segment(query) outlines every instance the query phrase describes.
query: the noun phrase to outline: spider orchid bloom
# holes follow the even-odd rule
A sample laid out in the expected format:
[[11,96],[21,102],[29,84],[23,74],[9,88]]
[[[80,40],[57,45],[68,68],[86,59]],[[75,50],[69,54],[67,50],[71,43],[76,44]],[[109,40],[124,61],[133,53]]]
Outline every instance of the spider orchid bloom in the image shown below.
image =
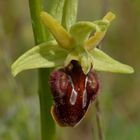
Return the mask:
[[[64,126],[76,126],[84,116],[91,102],[96,98],[97,92],[99,88],[99,83],[95,71],[103,71],[119,73],[132,73],[134,72],[133,68],[127,65],[121,63],[115,60],[97,48],[96,48],[103,39],[111,21],[116,17],[112,12],[108,12],[103,18],[103,19],[91,22],[85,21],[80,21],[71,26],[68,32],[59,22],[46,12],[41,12],[41,18],[43,22],[51,33],[52,33],[53,37],[52,41],[48,41],[38,45],[26,52],[16,60],[12,66],[12,72],[14,76],[24,70],[39,68],[50,68],[55,67],[55,70],[51,73],[49,82],[53,97],[55,102],[51,110],[53,117],[59,125]],[[89,35],[94,32],[93,36]]]
[[87,111],[88,108],[91,102],[95,100],[99,87],[99,83],[97,77],[93,71],[93,69],[92,69],[85,75],[82,70],[81,66],[79,65],[77,61],[73,60],[72,61],[70,64],[70,65],[63,69],[62,68],[60,69],[55,70],[51,73],[50,80],[50,85],[51,89],[54,99],[55,103],[52,108],[51,112],[54,119],[60,126],[74,126],[78,124],[81,120]]

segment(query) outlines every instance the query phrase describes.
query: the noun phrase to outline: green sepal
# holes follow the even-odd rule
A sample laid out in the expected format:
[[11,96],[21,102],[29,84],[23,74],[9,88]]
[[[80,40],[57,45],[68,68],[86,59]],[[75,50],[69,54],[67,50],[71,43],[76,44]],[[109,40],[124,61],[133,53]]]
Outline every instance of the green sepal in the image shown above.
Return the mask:
[[114,72],[115,73],[127,73],[125,74],[133,73],[134,71],[134,69],[132,67],[125,64],[123,64],[112,58],[106,54],[102,51],[96,48],[94,50],[90,51],[90,53],[92,56],[93,64],[93,68],[98,71]]
[[87,52],[83,52],[85,53],[81,54],[80,63],[83,71],[85,75],[88,74],[88,73],[92,67],[92,60],[90,56]]
[[56,43],[57,42],[52,41],[51,42],[43,43],[34,47],[28,51],[26,52],[15,61],[12,66],[12,74],[15,76],[19,73],[24,70],[40,68],[49,68],[54,67],[63,66],[64,61],[67,55],[67,51],[59,47]]
[[82,21],[78,22],[72,26],[71,26],[70,30],[70,34],[73,36],[77,43],[81,44],[85,42],[85,40],[87,40],[88,39],[90,34],[91,34],[92,31],[96,29],[96,24],[95,24],[91,22]]
[[103,32],[105,32],[108,28],[110,24],[111,23],[103,20],[97,20],[92,23],[96,24],[98,27],[97,26],[98,29],[96,30]]
[[78,47],[76,48],[71,52],[69,53],[64,63],[65,67],[69,65],[72,60],[74,60],[78,61],[81,66],[84,73],[85,74],[86,74],[90,71],[92,63],[92,58],[91,58],[89,53],[82,47]]

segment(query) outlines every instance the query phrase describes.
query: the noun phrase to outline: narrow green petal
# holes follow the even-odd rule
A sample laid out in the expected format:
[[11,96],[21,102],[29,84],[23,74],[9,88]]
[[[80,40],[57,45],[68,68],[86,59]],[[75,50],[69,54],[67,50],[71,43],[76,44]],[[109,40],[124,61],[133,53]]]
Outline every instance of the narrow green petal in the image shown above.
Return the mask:
[[74,41],[70,34],[62,27],[64,26],[61,26],[61,24],[49,14],[46,12],[41,12],[41,18],[44,23],[53,35],[56,40],[59,44],[60,46],[68,50],[72,48],[72,45]]
[[79,43],[81,44],[85,42],[85,40],[87,40],[90,34],[94,29],[95,31],[96,25],[94,23],[90,22],[80,21],[82,22],[78,22],[71,27],[70,30],[70,34],[74,37],[78,44]]
[[[49,0],[45,1],[45,10],[46,8],[50,15],[52,15],[60,24],[62,20],[63,11],[63,7],[64,7],[65,0]],[[54,38],[51,33],[47,30],[46,33],[47,39],[46,37],[47,40],[46,41],[54,40]]]
[[108,20],[106,21],[110,22],[115,19],[116,15],[115,17],[115,14],[110,11],[110,12],[107,13],[103,18],[103,20]]
[[66,58],[67,52],[63,49],[60,48],[56,43],[52,42],[47,42],[49,43],[43,43],[39,45],[34,47],[28,51],[26,52],[16,60],[13,64],[11,68],[12,68],[12,74],[15,76],[22,71],[25,70],[39,68],[47,68],[59,66],[63,65],[64,59]]
[[125,64],[123,64],[117,61],[106,54],[102,51],[96,48],[90,52],[92,54],[93,62],[93,68],[98,71],[104,71],[118,73],[133,73],[134,71],[134,69],[132,67]]
[[88,50],[92,50],[93,49],[101,42],[105,35],[105,30],[104,32],[100,31],[96,31],[94,35],[95,36],[90,37],[88,41],[87,41],[85,45],[87,49]]
[[115,16],[112,12],[108,12],[103,18],[102,20],[95,21],[92,23],[96,24],[96,31],[94,35],[89,38],[90,39],[86,41],[86,46],[87,50],[91,50],[95,48],[102,40],[104,37],[107,30],[109,26],[111,21],[115,18]]

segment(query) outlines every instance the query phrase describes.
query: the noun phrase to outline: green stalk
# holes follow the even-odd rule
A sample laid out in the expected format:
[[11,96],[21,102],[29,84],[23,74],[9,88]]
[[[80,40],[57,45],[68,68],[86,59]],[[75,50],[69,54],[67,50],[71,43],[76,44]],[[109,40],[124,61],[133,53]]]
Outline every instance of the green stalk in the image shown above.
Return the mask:
[[49,74],[49,70],[47,69],[40,69],[39,72],[39,91],[40,107],[41,124],[41,130],[42,140],[55,140],[56,138],[56,128],[54,120],[52,118],[50,111],[51,111],[51,107],[53,103],[53,102],[49,86],[48,87]]
[[41,0],[29,0],[29,5],[31,17],[32,25],[34,36],[35,43],[36,45],[45,41],[46,41],[46,36],[44,27],[40,19],[40,12],[42,11],[42,7]]
[[[49,70],[47,69],[40,69],[39,72],[39,91],[40,109],[41,127],[41,134],[42,140],[54,140],[55,138],[55,133],[56,129],[55,128],[55,124],[51,116],[50,111],[52,103],[52,98],[50,90],[48,86],[49,72]],[[35,44],[38,44],[47,40],[46,36],[45,29],[40,19],[40,12],[42,11],[41,0],[29,0],[30,14],[31,12],[32,25],[34,34]]]

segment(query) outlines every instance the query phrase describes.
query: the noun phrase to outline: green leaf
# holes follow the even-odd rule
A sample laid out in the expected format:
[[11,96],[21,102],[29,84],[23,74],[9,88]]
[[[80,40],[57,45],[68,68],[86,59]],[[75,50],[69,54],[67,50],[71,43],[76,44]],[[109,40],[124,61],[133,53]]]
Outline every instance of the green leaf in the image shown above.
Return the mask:
[[96,25],[95,24],[91,22],[81,21],[82,22],[78,22],[71,27],[70,30],[70,34],[74,37],[77,42],[77,43],[81,43],[81,44],[85,42],[85,40],[87,40],[91,32],[95,29],[96,29]]
[[39,45],[34,47],[25,53],[21,56],[13,63],[12,68],[12,72],[14,76],[15,76],[22,71],[25,70],[39,68],[49,68],[53,67],[62,66],[65,59],[67,55],[67,51],[66,51],[58,46],[55,42],[46,42],[48,43],[43,43]]
[[64,8],[63,9],[63,13],[62,24],[66,30],[67,29],[69,32],[69,29],[76,21],[77,14],[78,0],[65,0]]
[[58,21],[61,23],[62,19],[63,12],[63,8],[64,6],[65,0],[48,0],[44,2],[45,8],[45,10],[46,8],[49,13],[50,14]]
[[93,68],[98,71],[104,71],[118,73],[133,73],[134,71],[134,69],[132,67],[125,64],[123,64],[115,60],[106,54],[102,51],[96,48],[94,50],[90,51],[91,56],[92,54],[93,62]]

